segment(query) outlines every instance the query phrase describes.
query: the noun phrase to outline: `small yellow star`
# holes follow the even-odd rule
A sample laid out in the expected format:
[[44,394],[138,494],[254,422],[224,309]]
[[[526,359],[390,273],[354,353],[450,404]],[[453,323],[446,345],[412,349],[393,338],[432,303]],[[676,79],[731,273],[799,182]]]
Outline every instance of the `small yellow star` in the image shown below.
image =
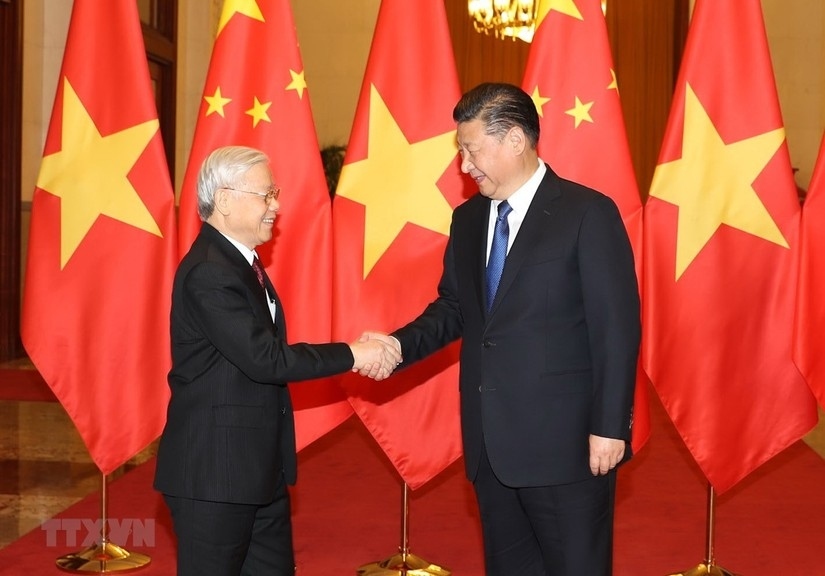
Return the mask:
[[204,96],[204,99],[209,105],[205,115],[208,116],[214,113],[218,113],[221,117],[225,117],[224,112],[224,106],[231,102],[231,99],[222,97],[220,86],[218,86],[213,96]]
[[611,83],[607,86],[607,90],[615,89],[618,95],[619,90],[615,70],[611,69],[610,71],[612,79]]
[[307,87],[307,83],[306,83],[303,70],[299,73],[294,71],[290,69],[289,72],[293,80],[286,86],[285,90],[297,90],[300,99],[302,100],[303,92]]
[[531,97],[537,109],[539,117],[543,117],[543,105],[550,101],[552,99],[549,97],[543,97],[540,95],[538,86],[536,86],[533,91]]
[[216,35],[219,36],[224,28],[235,14],[242,14],[250,18],[264,22],[264,18],[259,6],[255,0],[225,0]]
[[592,123],[593,121],[589,113],[590,109],[593,105],[593,101],[586,103],[582,103],[578,97],[575,97],[575,107],[564,112],[575,119],[575,128],[578,128],[582,121],[586,121]]
[[710,240],[723,223],[788,249],[788,244],[779,228],[753,188],[753,183],[785,140],[784,129],[780,128],[729,144],[725,143],[690,85],[686,84],[682,158],[660,164],[655,170],[650,195],[678,206],[676,273],[677,280]]
[[271,105],[271,101],[262,103],[258,99],[257,97],[254,97],[254,107],[244,112],[253,118],[253,128],[257,126],[260,121],[272,122],[267,113],[268,110]]
[[343,168],[336,194],[366,206],[364,258],[364,279],[408,222],[444,235],[448,235],[452,209],[437,186],[437,182],[457,154],[456,136],[453,130],[413,144],[409,143],[373,84],[370,91],[369,132],[368,156],[363,160],[346,164]]
[[580,20],[584,20],[581,13],[573,0],[538,0],[538,4],[536,20],[536,29],[540,26],[543,21],[551,11],[556,11]]
[[61,136],[61,151],[43,157],[36,187],[61,198],[60,247],[62,270],[100,215],[104,215],[162,238],[162,233],[139,194],[129,180],[129,173],[157,132],[159,124],[156,118],[103,137],[68,80],[64,78]]

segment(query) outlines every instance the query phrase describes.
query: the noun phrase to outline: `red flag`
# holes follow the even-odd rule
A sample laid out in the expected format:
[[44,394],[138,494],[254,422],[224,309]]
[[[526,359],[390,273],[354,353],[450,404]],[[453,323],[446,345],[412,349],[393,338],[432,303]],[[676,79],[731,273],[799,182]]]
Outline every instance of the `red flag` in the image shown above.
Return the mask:
[[794,348],[795,360],[820,404],[825,408],[825,325],[825,300],[823,300],[823,289],[825,282],[825,225],[825,139],[823,135],[818,158],[802,210],[802,219],[801,262]]
[[721,493],[801,437],[815,424],[817,416],[813,398],[791,357],[798,257],[800,209],[792,174],[759,0],[697,0],[663,145],[645,211],[645,269],[643,351],[645,367],[679,433],[712,486]]
[[[637,276],[641,279],[642,245],[642,206],[630,154],[604,15],[599,0],[570,0],[566,2],[540,0],[538,5],[537,26],[528,57],[522,88],[532,96],[540,115],[542,137],[538,147],[540,157],[562,176],[595,189],[609,196],[616,202],[625,224],[636,259]],[[650,418],[648,402],[648,381],[640,362],[635,395],[632,445],[635,451],[640,450],[650,435]]]
[[[226,0],[223,6],[181,195],[180,220],[180,250],[184,255],[200,229],[196,196],[197,175],[203,161],[215,148],[227,145],[246,145],[262,150],[269,156],[274,182],[283,189],[275,239],[257,249],[284,306],[289,341],[328,342],[331,336],[332,242],[331,206],[310,106],[310,100],[289,0]],[[342,422],[352,414],[352,409],[334,379],[324,379],[290,385],[296,420],[297,448],[301,449]]]
[[170,367],[169,312],[172,278],[177,260],[173,192],[161,138],[136,3],[131,0],[112,0],[103,11],[95,0],[75,0],[57,92],[33,201],[23,305],[22,338],[28,354],[70,416],[100,470],[107,475],[155,439],[163,428],[168,397],[166,375]]
[[[420,1],[412,11],[399,0],[384,0],[381,6],[346,157],[334,202],[335,266],[334,334],[338,338],[353,339],[365,329],[392,331],[416,317],[435,297],[453,208],[463,201],[464,181],[460,175],[452,110],[460,93],[444,6],[441,0]],[[461,452],[458,399],[458,342],[395,375],[386,383],[377,384],[352,374],[342,380],[353,407],[408,485],[417,489],[458,458]]]

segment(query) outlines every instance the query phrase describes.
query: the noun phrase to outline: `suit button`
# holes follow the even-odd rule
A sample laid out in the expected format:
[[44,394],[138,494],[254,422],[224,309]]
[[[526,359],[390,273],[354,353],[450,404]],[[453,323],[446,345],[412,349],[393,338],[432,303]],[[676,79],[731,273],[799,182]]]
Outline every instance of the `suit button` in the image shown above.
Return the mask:
[[281,410],[282,415],[285,415],[286,413],[286,408],[284,407],[282,407]]

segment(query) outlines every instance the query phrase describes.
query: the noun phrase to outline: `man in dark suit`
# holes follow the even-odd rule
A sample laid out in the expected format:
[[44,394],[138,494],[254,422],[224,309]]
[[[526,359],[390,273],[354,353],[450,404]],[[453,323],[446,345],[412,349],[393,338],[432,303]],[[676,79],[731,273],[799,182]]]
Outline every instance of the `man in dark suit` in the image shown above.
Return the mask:
[[352,369],[380,380],[388,376],[402,357],[395,350],[378,341],[322,344],[287,344],[285,318],[276,292],[256,258],[255,247],[271,239],[279,205],[279,189],[274,186],[266,155],[249,147],[226,147],[215,150],[204,162],[198,177],[198,212],[204,223],[188,254],[181,261],[174,281],[171,314],[172,368],[168,379],[172,394],[158,452],[155,488],[163,493],[171,512],[178,543],[177,576],[293,575],[295,569],[288,488],[297,479],[294,422],[287,382],[330,376]]
[[[464,95],[453,111],[463,170],[478,184],[479,193],[455,209],[437,299],[416,319],[393,334],[407,365],[462,337],[460,381],[461,426],[467,477],[473,482],[479,506],[488,576],[606,576],[611,573],[613,508],[617,465],[629,457],[633,394],[640,337],[640,306],[632,251],[619,212],[609,197],[560,177],[538,158],[539,120],[533,100],[519,88],[505,84],[482,84]],[[503,262],[503,270],[495,272],[496,262]]]

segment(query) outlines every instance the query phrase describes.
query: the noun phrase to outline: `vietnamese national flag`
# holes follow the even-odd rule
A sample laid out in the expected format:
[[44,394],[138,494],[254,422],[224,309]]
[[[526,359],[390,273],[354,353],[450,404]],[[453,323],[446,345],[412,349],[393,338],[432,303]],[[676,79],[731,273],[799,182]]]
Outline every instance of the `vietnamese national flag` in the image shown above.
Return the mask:
[[[180,200],[180,252],[184,255],[200,229],[196,195],[197,175],[204,159],[216,148],[228,145],[242,145],[260,149],[269,156],[274,181],[282,190],[274,240],[256,249],[283,303],[290,342],[328,342],[331,336],[332,278],[332,238],[331,205],[312,116],[309,95],[289,0],[225,0],[214,45]],[[352,414],[352,409],[333,378],[290,384],[296,422],[297,450],[301,449],[337,426]]]
[[798,272],[800,210],[789,157],[759,0],[697,0],[662,148],[645,211],[645,267],[643,353],[645,367],[681,437],[713,488],[721,494],[815,426],[817,415],[814,399],[792,359],[793,324]]
[[[539,0],[536,30],[528,56],[522,87],[533,99],[539,112],[542,136],[538,148],[539,154],[559,175],[597,190],[612,198],[619,208],[635,255],[637,274],[641,284],[642,240],[642,206],[630,154],[605,20],[600,0]],[[634,407],[632,445],[636,452],[643,446],[650,434],[650,420],[648,400],[648,380],[639,362]]]
[[797,364],[822,407],[825,408],[825,300],[823,296],[825,292],[825,135],[823,135],[817,162],[802,210],[802,223],[801,262],[794,351]]
[[[334,334],[337,339],[355,340],[365,328],[388,332],[414,319],[436,296],[453,208],[464,200],[452,109],[461,97],[443,0],[421,0],[412,11],[406,1],[382,0],[347,152],[334,203],[335,267]],[[341,380],[354,409],[410,488],[420,487],[460,456],[458,389],[458,342],[378,383],[350,373]]]
[[27,353],[70,416],[102,474],[109,474],[159,436],[164,424],[168,397],[166,376],[170,367],[169,316],[172,278],[177,260],[174,196],[162,142],[135,0],[111,0],[104,11],[97,0],[75,0],[52,114],[34,195],[25,280],[21,334]]

